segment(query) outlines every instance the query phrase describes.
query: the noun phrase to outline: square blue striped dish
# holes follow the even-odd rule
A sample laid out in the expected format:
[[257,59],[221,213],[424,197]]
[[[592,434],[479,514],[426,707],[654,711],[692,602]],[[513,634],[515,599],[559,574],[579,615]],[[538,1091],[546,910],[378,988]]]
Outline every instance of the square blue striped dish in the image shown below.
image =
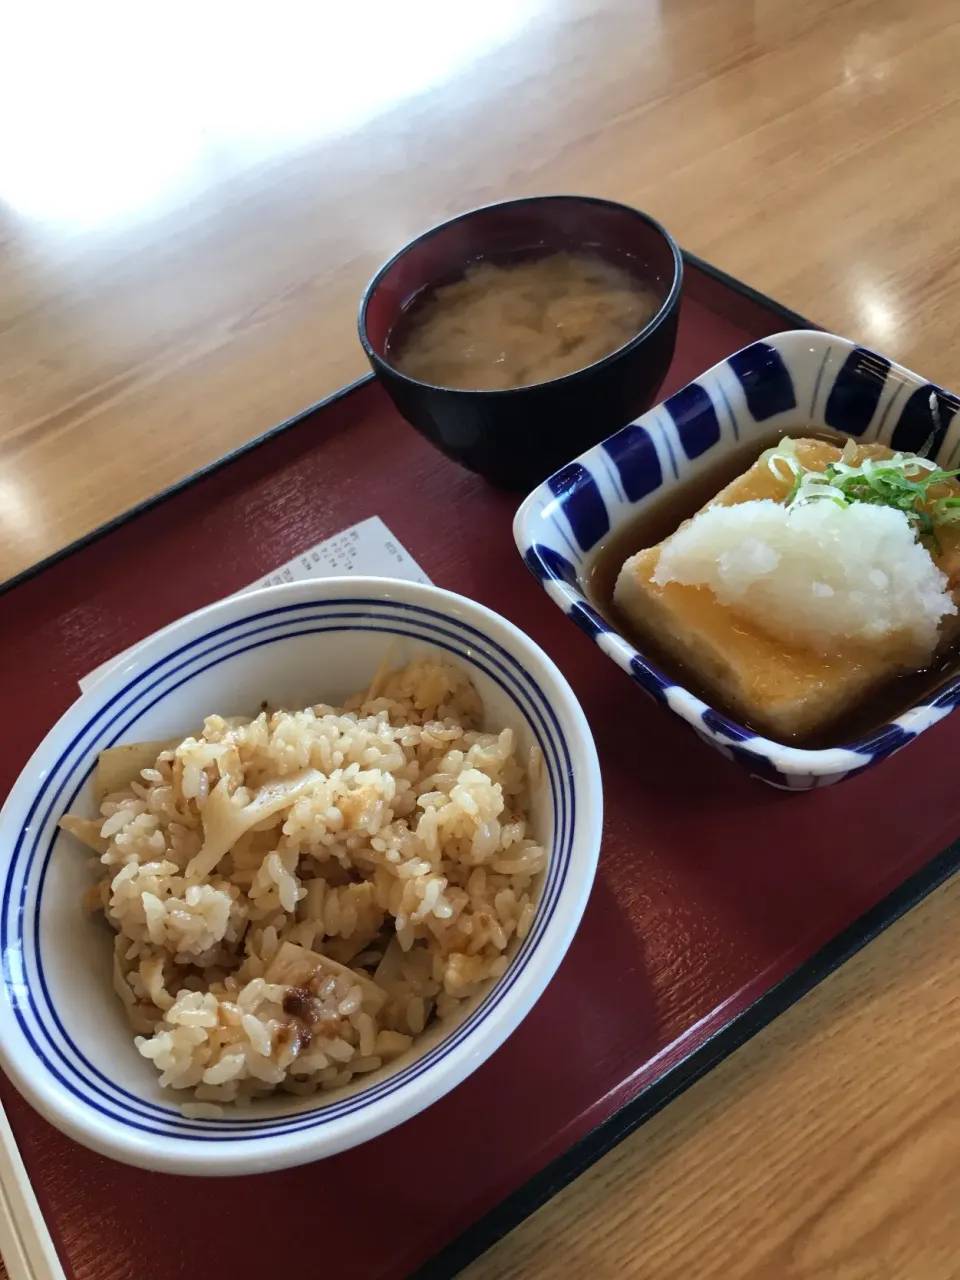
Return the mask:
[[562,468],[529,495],[514,518],[514,537],[525,562],[554,602],[643,689],[683,719],[704,741],[772,785],[796,791],[840,782],[907,746],[919,734],[955,709],[960,698],[959,676],[865,738],[830,749],[804,749],[774,742],[727,717],[675,682],[610,626],[590,603],[583,585],[597,547],[670,489],[696,480],[750,440],[827,428],[903,451],[918,451],[933,437],[929,454],[947,468],[956,467],[960,456],[960,399],[880,355],[839,337],[817,331],[795,330],[753,344],[722,361],[648,413]]

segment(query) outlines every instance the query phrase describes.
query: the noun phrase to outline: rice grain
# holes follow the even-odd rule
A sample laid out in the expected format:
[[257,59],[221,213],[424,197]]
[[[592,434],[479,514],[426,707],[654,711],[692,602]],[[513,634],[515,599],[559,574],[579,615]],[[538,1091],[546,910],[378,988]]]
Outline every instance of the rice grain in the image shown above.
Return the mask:
[[543,770],[537,748],[518,760],[512,731],[481,732],[482,704],[464,672],[449,664],[421,658],[396,671],[380,670],[369,688],[339,709],[325,705],[262,714],[251,720],[208,716],[201,734],[163,751],[127,790],[106,797],[101,807],[101,879],[83,898],[88,909],[101,910],[115,933],[113,985],[127,1012],[140,1054],[154,1063],[163,1087],[194,1092],[188,1114],[207,1117],[280,1088],[299,1094],[332,1091],[399,1058],[436,1018],[452,1018],[464,1002],[505,972],[514,946],[528,934],[535,912],[535,882],[546,864],[546,851],[529,835],[530,776]]

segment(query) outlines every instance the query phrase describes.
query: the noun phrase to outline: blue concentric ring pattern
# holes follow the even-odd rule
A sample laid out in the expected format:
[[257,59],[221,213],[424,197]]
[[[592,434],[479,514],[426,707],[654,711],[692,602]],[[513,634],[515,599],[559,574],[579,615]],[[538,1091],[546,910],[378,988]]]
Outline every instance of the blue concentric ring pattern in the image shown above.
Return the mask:
[[[535,679],[515,656],[469,623],[421,605],[384,600],[343,598],[263,609],[197,635],[133,677],[80,726],[45,777],[39,780],[26,822],[3,872],[0,942],[5,984],[19,1028],[37,1059],[75,1103],[141,1135],[209,1143],[271,1139],[329,1125],[416,1082],[467,1039],[492,1015],[533,960],[553,917],[569,872],[577,803],[570,750],[553,707]],[[69,811],[91,774],[99,751],[117,742],[136,740],[138,721],[176,688],[243,654],[290,639],[329,632],[374,633],[386,643],[398,637],[446,651],[455,660],[491,679],[521,713],[542,752],[554,817],[551,855],[534,924],[505,974],[461,1025],[426,1054],[365,1089],[321,1106],[298,1105],[294,1114],[273,1116],[241,1111],[219,1119],[187,1119],[175,1104],[124,1089],[76,1044],[59,1014],[47,978],[41,923],[60,815]]]
[[867,737],[830,750],[802,750],[771,741],[726,717],[671,680],[590,606],[584,584],[595,549],[668,491],[706,474],[723,458],[757,440],[758,451],[781,435],[828,428],[905,451],[917,451],[932,441],[932,453],[946,469],[960,465],[960,399],[884,357],[837,336],[799,329],[759,341],[722,361],[629,426],[567,465],[532,493],[519,509],[513,528],[517,545],[528,567],[557,605],[642,688],[681,717],[704,741],[773,786],[797,791],[837,783],[893,754],[954,709],[960,699],[960,678]]

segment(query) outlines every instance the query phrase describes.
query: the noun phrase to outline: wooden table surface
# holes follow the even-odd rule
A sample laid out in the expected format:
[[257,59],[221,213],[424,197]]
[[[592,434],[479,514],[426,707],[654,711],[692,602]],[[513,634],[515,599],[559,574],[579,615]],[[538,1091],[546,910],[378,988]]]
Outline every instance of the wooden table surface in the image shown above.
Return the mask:
[[[369,0],[363,5],[172,0],[159,11],[108,0],[37,0],[5,14],[0,50],[0,578],[9,576],[365,371],[353,324],[360,290],[378,263],[413,234],[456,211],[513,194],[583,191],[635,203],[665,221],[683,245],[835,330],[876,346],[948,386],[960,386],[958,326],[960,159],[960,11],[953,0],[494,0],[474,8],[432,0]],[[960,1087],[956,1084],[960,951],[954,922],[960,887],[948,885],[480,1261],[471,1276],[854,1277],[955,1277],[960,1253]]]

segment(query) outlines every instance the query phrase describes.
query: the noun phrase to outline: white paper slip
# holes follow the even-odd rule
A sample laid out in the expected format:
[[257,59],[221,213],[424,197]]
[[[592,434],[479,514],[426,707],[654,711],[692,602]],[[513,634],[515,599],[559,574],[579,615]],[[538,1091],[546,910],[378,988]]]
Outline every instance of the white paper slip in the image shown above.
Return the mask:
[[[242,594],[259,588],[291,582],[348,575],[385,577],[429,584],[430,579],[378,516],[373,516],[318,544],[294,558],[268,575],[260,578],[234,594]],[[85,692],[138,646],[132,646],[78,680],[81,690]]]
[[430,580],[378,516],[374,516],[353,526],[317,545],[235,594],[273,585],[310,579],[347,575],[378,576],[429,584]]

